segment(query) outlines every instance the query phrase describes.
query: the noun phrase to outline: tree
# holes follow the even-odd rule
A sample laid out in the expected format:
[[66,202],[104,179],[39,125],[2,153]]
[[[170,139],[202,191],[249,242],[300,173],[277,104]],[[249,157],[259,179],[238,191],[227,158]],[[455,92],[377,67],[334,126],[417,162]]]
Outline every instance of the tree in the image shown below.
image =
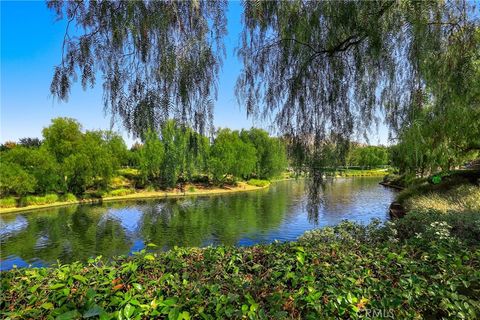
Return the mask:
[[388,151],[386,147],[380,146],[353,146],[350,150],[347,160],[348,165],[353,166],[369,167],[369,168],[383,165],[387,165],[389,160],[388,155]]
[[227,129],[221,129],[217,132],[217,136],[210,150],[209,167],[215,180],[219,181],[223,181],[228,174],[232,175],[235,177],[247,177],[255,171],[255,167],[257,160],[255,147],[249,142],[242,141],[238,132]]
[[13,193],[19,196],[25,195],[34,191],[36,186],[36,181],[34,177],[23,170],[18,164],[2,161],[0,168],[1,167],[2,174],[0,174],[0,193],[2,196],[7,195]]
[[145,141],[143,145],[139,150],[139,164],[141,176],[144,183],[148,181],[153,182],[158,184],[160,179],[161,167],[164,160],[164,148],[162,143],[159,139],[158,135],[153,131],[147,131]]
[[267,131],[260,129],[253,128],[249,130],[242,130],[241,135],[242,141],[253,144],[256,150],[257,159],[255,172],[258,177],[268,179],[272,178],[280,174],[287,167],[286,152],[285,147],[279,139],[270,137]]
[[116,155],[112,153],[111,145],[104,138],[106,133],[102,131],[88,131],[83,135],[82,142],[77,153],[77,154],[82,156],[76,159],[84,159],[88,162],[81,165],[89,168],[86,172],[91,176],[85,175],[85,181],[91,182],[98,188],[107,188],[108,184],[114,173],[118,169],[120,164]]
[[174,187],[180,175],[182,175],[185,171],[186,166],[187,142],[187,129],[176,125],[178,124],[173,120],[169,120],[162,125],[161,132],[161,138],[164,148],[164,156],[161,173],[164,184],[169,187]]
[[38,138],[30,138],[26,137],[28,138],[21,138],[19,141],[19,145],[29,148],[38,148],[42,145],[42,141]]
[[42,133],[44,138],[44,143],[47,149],[54,155],[58,162],[62,163],[64,159],[73,154],[74,154],[79,147],[82,139],[81,125],[74,119],[70,118],[56,118],[51,121],[52,122],[50,126],[43,129]]
[[124,140],[120,135],[114,132],[110,131],[104,131],[103,134],[103,139],[105,142],[109,153],[115,158],[116,166],[127,166],[129,161],[128,156],[128,150]]
[[182,123],[188,122],[198,130],[203,129],[212,113],[210,100],[215,97],[216,82],[224,53],[223,38],[226,33],[226,1],[151,1],[144,0],[140,1],[91,2],[87,1],[47,1],[48,7],[54,11],[59,19],[68,19],[62,50],[62,61],[55,69],[51,85],[51,93],[63,101],[68,99],[72,82],[79,78],[84,89],[95,84],[97,74],[103,77],[104,99],[105,108],[109,108],[112,113],[121,117],[126,128],[139,137],[149,129],[157,129],[158,125],[170,117],[177,116]]
[[471,56],[478,54],[478,19],[474,4],[467,1],[429,1],[413,2],[391,1],[270,1],[266,2],[246,1],[243,16],[245,21],[239,55],[243,62],[243,71],[237,82],[237,95],[241,103],[245,103],[248,114],[273,118],[278,128],[300,142],[312,154],[321,155],[325,146],[324,141],[334,139],[334,145],[347,145],[354,130],[365,131],[375,120],[379,106],[386,114],[387,120],[394,132],[398,132],[404,122],[408,123],[411,112],[420,103],[424,93],[430,94],[437,112],[444,114],[446,101],[452,101],[463,95],[471,96],[474,91],[478,100],[478,89],[468,92],[473,85]]
[[62,190],[62,178],[60,174],[59,166],[52,154],[50,154],[46,148],[42,146],[41,148],[35,149],[23,147],[16,147],[5,153],[1,160],[18,165],[27,173],[33,177],[35,182],[35,187],[31,192],[35,191],[37,193],[44,194],[48,192]]

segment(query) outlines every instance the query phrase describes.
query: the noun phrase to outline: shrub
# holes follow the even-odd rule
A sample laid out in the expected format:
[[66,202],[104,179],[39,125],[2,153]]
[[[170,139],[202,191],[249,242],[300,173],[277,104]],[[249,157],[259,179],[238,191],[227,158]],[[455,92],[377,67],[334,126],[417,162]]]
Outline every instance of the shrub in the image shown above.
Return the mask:
[[121,188],[121,189],[114,190],[110,191],[108,195],[113,197],[118,196],[123,196],[134,193],[135,191],[132,189]]
[[134,180],[139,178],[140,177],[140,173],[138,169],[130,168],[123,168],[125,169],[121,169],[117,170],[117,173],[122,176],[130,180]]
[[0,207],[3,208],[9,208],[16,207],[17,203],[17,200],[13,197],[8,197],[4,198],[1,198],[0,201]]
[[188,192],[193,192],[191,193],[196,192],[196,188],[192,185],[188,187]]
[[23,206],[38,205],[42,205],[54,203],[58,201],[59,197],[55,194],[48,194],[44,196],[28,196],[24,197],[21,199],[21,203]]
[[133,318],[161,318],[184,319],[192,318],[309,319],[352,319],[367,318],[373,309],[388,312],[388,318],[399,319],[429,318],[434,319],[476,319],[480,313],[478,298],[480,283],[478,244],[451,240],[455,227],[452,223],[444,220],[424,226],[427,233],[439,236],[427,239],[415,236],[403,238],[392,231],[418,222],[406,220],[405,225],[389,224],[382,226],[378,221],[366,226],[349,222],[307,233],[296,242],[240,247],[176,248],[170,251],[158,253],[144,251],[131,257],[111,260],[91,259],[86,263],[79,263],[36,269],[15,269],[1,273],[2,297],[0,308],[6,318],[78,318],[95,314],[108,318],[123,316]]
[[270,183],[268,180],[253,179],[250,179],[247,183],[250,185],[258,187],[265,187],[271,184]]
[[76,202],[77,200],[76,196],[73,194],[71,193],[67,193],[61,197],[61,201],[64,202]]

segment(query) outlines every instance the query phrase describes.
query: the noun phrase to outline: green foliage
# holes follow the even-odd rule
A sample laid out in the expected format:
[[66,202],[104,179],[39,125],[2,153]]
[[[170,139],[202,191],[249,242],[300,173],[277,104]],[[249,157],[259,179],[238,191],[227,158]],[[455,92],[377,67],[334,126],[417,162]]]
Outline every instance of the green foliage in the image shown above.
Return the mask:
[[120,189],[113,190],[108,193],[108,196],[112,196],[113,197],[118,196],[122,196],[130,194],[135,193],[135,190],[131,189],[122,188]]
[[266,180],[255,179],[251,179],[246,182],[250,185],[260,187],[265,187],[269,185],[270,185],[270,181]]
[[39,148],[16,147],[6,152],[2,158],[6,161],[20,165],[23,169],[35,178],[36,183],[34,192],[42,194],[49,192],[55,192],[62,188],[61,176],[59,174],[60,168],[54,156],[43,146]]
[[279,176],[284,171],[287,166],[286,150],[285,145],[280,139],[272,137],[264,130],[260,129],[252,128],[249,131],[242,130],[240,134],[243,141],[247,143],[251,143],[255,148],[257,158],[255,170],[255,175],[263,179],[270,179]]
[[44,144],[57,161],[61,163],[66,158],[76,152],[81,143],[82,137],[81,126],[75,119],[67,118],[56,118],[51,121],[52,122],[50,126],[43,129]]
[[21,196],[34,191],[37,183],[36,179],[31,175],[22,169],[20,165],[14,163],[6,162],[2,160],[0,166],[1,170],[0,179],[0,192],[2,196],[4,195],[15,194]]
[[23,198],[20,199],[21,204],[24,206],[36,205],[40,205],[51,204],[56,202],[60,200],[59,199],[58,195],[54,194],[48,194],[44,196],[27,196]]
[[[183,183],[192,182],[211,183],[207,174],[212,173],[216,182],[235,181],[239,178],[260,177],[274,177],[283,171],[287,165],[285,145],[279,139],[269,137],[266,131],[255,129],[239,132],[226,129],[219,131],[212,146],[208,138],[173,120],[166,121],[161,127],[160,132],[149,130],[144,133],[144,144],[135,144],[129,152],[122,137],[110,131],[92,131],[80,132],[81,126],[76,120],[67,118],[57,118],[52,120],[52,124],[43,130],[45,142],[39,147],[26,147],[12,143],[0,154],[2,162],[2,174],[0,178],[0,191],[2,195],[11,194],[21,196],[32,193],[39,195],[53,192],[70,193],[81,196],[88,192],[92,197],[92,192],[114,189],[143,188],[151,184],[155,187],[176,187],[179,180]],[[138,168],[120,168],[121,165],[138,164]],[[257,148],[261,154],[261,161],[257,156]],[[127,191],[113,191],[121,194]],[[31,203],[41,202],[32,199]]]
[[[428,318],[455,318],[476,319],[480,313],[478,298],[480,287],[479,223],[478,216],[453,215],[436,221],[433,216],[417,214],[411,218],[381,226],[376,222],[366,226],[348,222],[338,225],[308,232],[296,242],[238,248],[234,247],[180,248],[161,253],[144,251],[132,257],[104,261],[100,258],[90,259],[87,264],[77,263],[55,266],[51,268],[15,269],[2,273],[2,298],[0,308],[5,316],[13,318],[82,317],[86,316],[146,318],[165,317],[177,319],[194,318],[327,318],[354,319],[365,318],[375,310],[383,310],[396,319]],[[466,222],[474,217],[474,225]],[[460,229],[462,225],[471,229]]]
[[383,165],[388,165],[389,161],[389,157],[388,148],[381,146],[353,146],[350,150],[347,159],[347,165],[352,166],[356,166],[372,168],[377,167]]
[[139,152],[139,161],[140,173],[144,183],[148,180],[149,181],[158,183],[158,179],[160,178],[161,167],[164,160],[164,148],[156,133],[152,131],[148,131],[146,134],[145,142]]
[[61,62],[55,69],[50,89],[52,94],[62,100],[67,100],[73,83],[79,78],[83,87],[94,86],[97,76],[103,80],[105,108],[119,116],[128,130],[140,138],[149,130],[156,128],[166,120],[172,117],[188,122],[199,131],[204,131],[212,115],[212,100],[215,96],[216,81],[224,53],[223,37],[226,33],[226,1],[165,2],[161,1],[108,2],[77,2],[48,1],[48,7],[54,11],[59,19],[68,18]]
[[232,131],[228,129],[220,129],[218,132],[213,144],[210,149],[209,166],[211,172],[215,180],[220,181],[224,181],[227,175],[232,175],[235,177],[241,177],[246,178],[254,172],[257,161],[256,150],[252,143],[242,141],[238,131]]
[[7,197],[3,198],[0,198],[0,207],[3,208],[9,208],[16,207],[17,203],[17,202],[16,198],[12,197]]
[[60,197],[60,201],[65,202],[76,202],[77,200],[76,196],[73,194],[71,193],[67,193],[65,194]]
[[176,122],[172,120],[168,120],[161,128],[161,138],[165,154],[161,167],[161,174],[164,185],[171,188],[175,186],[180,175],[182,175],[185,171],[186,162],[188,150],[187,140],[188,138],[186,129],[178,126]]

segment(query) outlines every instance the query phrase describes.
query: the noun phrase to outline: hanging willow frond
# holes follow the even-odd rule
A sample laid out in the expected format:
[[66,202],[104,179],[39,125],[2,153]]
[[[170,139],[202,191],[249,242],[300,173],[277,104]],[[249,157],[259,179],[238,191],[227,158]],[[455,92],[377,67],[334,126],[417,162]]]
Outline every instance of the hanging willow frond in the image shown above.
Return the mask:
[[[223,41],[226,31],[226,1],[83,1],[78,1],[47,1],[48,7],[55,11],[58,19],[67,18],[67,24],[62,51],[62,61],[55,69],[50,89],[52,94],[60,100],[67,100],[73,83],[79,78],[83,88],[93,87],[99,77],[103,80],[104,98],[105,109],[114,115],[119,115],[126,128],[136,136],[141,136],[150,128],[158,128],[167,118],[174,118],[180,122],[190,122],[185,124],[196,125],[198,129],[205,130],[213,109],[201,103],[216,98],[217,78],[225,52]],[[200,121],[200,117],[207,119]]]

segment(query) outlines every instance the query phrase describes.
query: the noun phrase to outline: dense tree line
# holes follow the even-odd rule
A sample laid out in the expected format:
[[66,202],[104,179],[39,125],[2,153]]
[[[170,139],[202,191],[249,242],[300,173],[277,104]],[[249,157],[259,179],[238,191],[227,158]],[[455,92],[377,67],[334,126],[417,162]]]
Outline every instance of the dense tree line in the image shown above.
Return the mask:
[[383,146],[363,146],[352,144],[346,159],[347,166],[356,166],[370,168],[386,165],[390,164],[390,153],[388,148]]
[[111,179],[117,175],[117,170],[123,167],[132,167],[138,170],[138,180],[135,184],[140,187],[149,185],[166,188],[175,187],[179,181],[183,183],[201,180],[205,182],[223,183],[227,180],[255,178],[270,179],[280,174],[287,166],[286,148],[281,139],[269,136],[266,131],[258,129],[235,131],[220,129],[212,140],[172,120],[165,122],[158,132],[150,130],[145,133],[143,143],[136,143],[129,150],[121,136],[110,131],[90,131],[82,132],[82,127],[76,120],[68,118],[57,118],[52,120],[51,125],[43,130],[43,140],[32,138],[21,139],[18,143],[9,142],[2,145],[1,160],[0,191],[2,195],[15,195],[38,194],[70,192],[79,195],[90,189],[107,190]]

